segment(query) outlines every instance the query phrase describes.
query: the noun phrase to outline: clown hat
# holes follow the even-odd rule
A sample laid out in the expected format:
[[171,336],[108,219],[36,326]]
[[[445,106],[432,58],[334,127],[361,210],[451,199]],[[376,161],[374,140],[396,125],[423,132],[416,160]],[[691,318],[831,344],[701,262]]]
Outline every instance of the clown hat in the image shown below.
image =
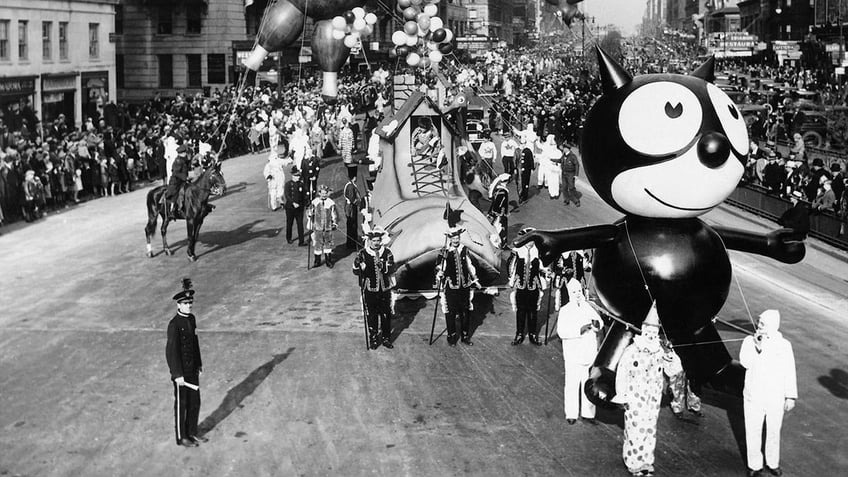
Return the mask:
[[642,326],[650,326],[661,327],[657,311],[656,305],[656,301],[654,300],[648,313],[644,321],[643,320]]

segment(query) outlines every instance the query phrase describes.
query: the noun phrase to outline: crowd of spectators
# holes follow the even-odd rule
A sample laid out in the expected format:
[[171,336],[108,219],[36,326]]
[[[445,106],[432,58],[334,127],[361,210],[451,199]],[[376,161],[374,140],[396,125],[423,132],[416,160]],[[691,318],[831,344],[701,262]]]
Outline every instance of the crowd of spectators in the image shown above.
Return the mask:
[[329,107],[321,101],[314,75],[277,89],[276,85],[247,86],[240,96],[235,85],[213,91],[207,96],[178,94],[173,98],[163,98],[158,92],[148,101],[140,104],[108,103],[86,118],[78,129],[62,115],[51,121],[41,122],[28,104],[0,118],[0,225],[22,220],[33,221],[47,213],[83,201],[126,193],[139,185],[165,179],[178,146],[186,143],[195,156],[202,151],[220,152],[221,159],[268,148],[271,131],[277,126],[285,133],[292,134],[304,124],[297,119],[315,115],[319,127],[330,132],[323,141],[332,144],[337,133],[334,119],[340,111],[357,111],[386,93],[367,76],[344,75],[338,106]]

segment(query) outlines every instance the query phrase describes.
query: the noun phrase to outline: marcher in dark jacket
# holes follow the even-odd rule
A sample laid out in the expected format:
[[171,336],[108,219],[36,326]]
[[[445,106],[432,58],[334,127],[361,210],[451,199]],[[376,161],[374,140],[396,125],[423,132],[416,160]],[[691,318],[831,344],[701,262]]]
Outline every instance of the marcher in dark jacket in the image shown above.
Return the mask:
[[793,237],[798,240],[805,240],[810,227],[809,212],[807,205],[800,200],[803,195],[800,191],[793,191],[790,199],[792,203],[792,207],[785,211],[778,220],[778,224],[782,226],[793,230]]

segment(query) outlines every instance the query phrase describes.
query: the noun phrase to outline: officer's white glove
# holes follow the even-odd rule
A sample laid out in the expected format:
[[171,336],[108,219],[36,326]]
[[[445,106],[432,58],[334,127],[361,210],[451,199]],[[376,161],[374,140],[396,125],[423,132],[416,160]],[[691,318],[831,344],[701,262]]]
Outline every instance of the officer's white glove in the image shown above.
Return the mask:
[[184,386],[185,384],[185,382],[184,377],[180,376],[181,377],[178,377],[174,380],[177,385],[180,386]]

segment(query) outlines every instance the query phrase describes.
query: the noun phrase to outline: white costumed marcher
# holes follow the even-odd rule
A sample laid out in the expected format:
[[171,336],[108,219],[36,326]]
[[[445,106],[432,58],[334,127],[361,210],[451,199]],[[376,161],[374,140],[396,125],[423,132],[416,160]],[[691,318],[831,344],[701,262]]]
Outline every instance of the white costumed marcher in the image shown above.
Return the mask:
[[569,302],[558,311],[557,332],[562,341],[565,377],[564,390],[564,410],[568,424],[574,424],[578,416],[595,425],[596,407],[586,396],[583,391],[585,383],[589,375],[589,370],[597,354],[597,334],[601,325],[601,318],[584,297],[582,284],[573,277],[565,284],[569,294]]
[[[540,162],[540,168],[544,160],[545,167],[544,173],[545,175],[544,184],[547,185],[550,198],[555,199],[559,197],[560,191],[561,163],[563,155],[562,151],[558,148],[554,134],[547,135],[546,141],[542,146],[542,152]],[[542,172],[540,169],[540,177]]]
[[268,162],[264,165],[263,174],[267,182],[268,190],[268,205],[271,210],[276,211],[281,205],[284,200],[284,187],[286,180],[284,169],[285,161],[278,156],[274,149],[269,153]]
[[741,346],[739,360],[746,371],[743,394],[744,418],[745,423],[748,475],[759,475],[763,468],[762,433],[764,420],[766,429],[765,456],[765,463],[772,475],[779,475],[780,432],[784,413],[793,410],[798,395],[797,388],[795,363],[792,345],[779,333],[780,317],[779,310],[765,310],[759,317],[755,335],[746,337]]

